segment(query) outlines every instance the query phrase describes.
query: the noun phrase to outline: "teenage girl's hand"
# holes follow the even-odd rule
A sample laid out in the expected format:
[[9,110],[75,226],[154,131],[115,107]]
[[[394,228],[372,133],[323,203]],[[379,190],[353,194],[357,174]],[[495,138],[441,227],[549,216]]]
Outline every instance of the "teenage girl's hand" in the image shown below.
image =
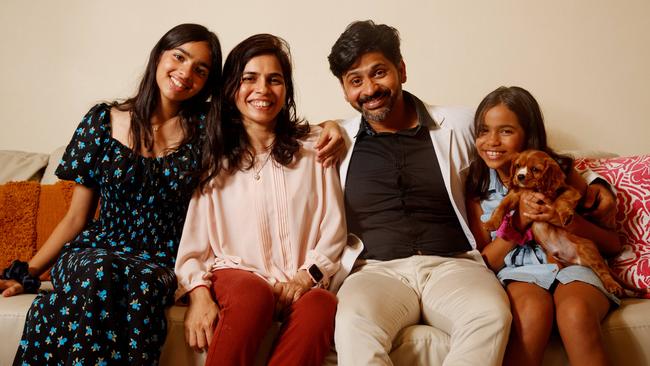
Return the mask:
[[198,352],[202,352],[208,348],[212,340],[213,332],[216,325],[219,313],[219,308],[212,298],[210,292],[206,287],[202,286],[194,289],[189,293],[190,302],[187,310],[185,314],[184,322],[185,336],[187,344],[193,349]]
[[325,121],[319,124],[323,129],[316,144],[317,154],[317,161],[321,162],[325,168],[334,165],[344,158],[346,150],[341,128],[339,124],[335,121]]
[[22,285],[18,282],[14,280],[0,280],[0,290],[2,290],[2,296],[4,297],[8,297],[16,295],[23,293],[24,290]]

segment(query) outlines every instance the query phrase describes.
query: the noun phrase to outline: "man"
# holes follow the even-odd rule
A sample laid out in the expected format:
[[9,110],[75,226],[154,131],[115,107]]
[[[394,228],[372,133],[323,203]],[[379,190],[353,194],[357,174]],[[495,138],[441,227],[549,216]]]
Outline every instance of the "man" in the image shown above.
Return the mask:
[[340,288],[335,336],[339,365],[389,365],[393,338],[405,327],[422,323],[438,328],[449,335],[450,349],[443,362],[450,365],[500,365],[508,338],[511,319],[508,300],[499,282],[485,265],[466,222],[464,184],[473,144],[471,111],[463,109],[429,107],[400,87],[406,80],[406,68],[401,56],[399,34],[394,28],[366,21],[351,23],[334,45],[328,58],[331,70],[341,83],[347,100],[362,116],[342,123],[353,144],[341,166],[341,178],[345,193],[346,212],[349,232],[358,236],[366,246],[353,271]]
[[[342,123],[352,144],[341,166],[341,178],[344,189],[348,230],[360,238],[365,247],[352,272],[340,288],[335,334],[339,365],[391,365],[389,355],[393,340],[400,330],[411,325],[422,323],[435,327],[449,335],[449,353],[434,356],[447,365],[500,365],[509,335],[511,318],[508,300],[500,284],[484,263],[466,221],[464,186],[473,147],[472,112],[466,109],[428,106],[400,87],[406,80],[406,69],[401,54],[397,29],[367,21],[351,23],[334,45],[329,56],[330,69],[341,83],[347,101],[362,115]],[[597,220],[613,211],[615,199],[606,182],[592,175],[588,180],[593,182],[583,204]]]

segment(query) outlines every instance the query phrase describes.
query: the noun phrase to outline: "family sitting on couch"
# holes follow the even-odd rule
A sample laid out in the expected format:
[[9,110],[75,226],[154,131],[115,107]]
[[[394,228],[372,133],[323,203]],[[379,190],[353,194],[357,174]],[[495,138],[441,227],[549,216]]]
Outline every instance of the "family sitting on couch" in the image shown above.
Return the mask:
[[[206,350],[209,365],[249,365],[273,320],[283,322],[268,362],[275,365],[321,365],[333,343],[341,365],[391,364],[391,344],[401,330],[416,323],[430,324],[448,334],[451,341],[445,364],[540,364],[555,319],[571,364],[609,364],[599,329],[602,318],[618,303],[589,268],[579,266],[557,267],[532,239],[520,243],[501,231],[489,232],[481,224],[507,193],[512,158],[525,149],[540,149],[565,162],[567,180],[581,191],[589,219],[578,216],[565,229],[593,240],[605,255],[615,254],[621,247],[617,234],[594,223],[615,213],[615,197],[601,178],[588,185],[576,174],[571,160],[554,153],[547,145],[541,110],[530,93],[519,87],[502,87],[487,95],[473,117],[461,108],[431,107],[401,88],[407,77],[396,28],[360,20],[349,25],[334,44],[328,57],[331,71],[340,82],[346,99],[361,115],[340,124],[329,122],[313,128],[296,116],[289,45],[269,33],[255,35],[238,44],[226,58],[222,77],[220,44],[215,34],[200,25],[182,24],[168,31],[154,47],[136,96],[123,102],[97,105],[81,120],[56,172],[59,178],[77,182],[69,211],[30,263],[16,261],[1,274],[0,287],[5,297],[39,290],[39,275],[52,265],[53,291],[39,294],[30,308],[14,365],[74,364],[157,364],[166,333],[164,309],[183,297],[190,302],[185,318],[185,341],[197,351]],[[552,221],[558,213],[549,198],[539,194],[528,197],[504,223],[507,231],[523,233],[535,221]],[[348,235],[364,243],[360,253],[346,244]],[[352,266],[342,265],[342,256],[358,256]],[[91,219],[98,204],[102,206],[97,220]]]

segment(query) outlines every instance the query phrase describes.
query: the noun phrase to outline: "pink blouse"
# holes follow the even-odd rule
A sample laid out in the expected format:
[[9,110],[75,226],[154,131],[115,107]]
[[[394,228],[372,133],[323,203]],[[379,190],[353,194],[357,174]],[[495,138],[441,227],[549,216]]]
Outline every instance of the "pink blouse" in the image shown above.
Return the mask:
[[[204,191],[195,193],[189,205],[176,262],[175,269],[179,285],[175,298],[179,298],[197,286],[204,285],[210,286],[211,272],[219,269],[232,268],[250,271],[259,275],[271,283],[276,281],[285,282],[291,279],[299,269],[305,269],[315,263],[321,270],[325,286],[339,268],[339,259],[346,242],[346,228],[341,187],[336,167],[323,168],[316,160],[315,144],[321,129],[312,125],[310,135],[305,138],[294,162],[285,167],[271,159],[266,162],[259,173],[259,181],[254,178],[255,170],[239,171],[231,175],[223,172],[209,184]],[[266,155],[259,155],[256,167],[258,169]]]

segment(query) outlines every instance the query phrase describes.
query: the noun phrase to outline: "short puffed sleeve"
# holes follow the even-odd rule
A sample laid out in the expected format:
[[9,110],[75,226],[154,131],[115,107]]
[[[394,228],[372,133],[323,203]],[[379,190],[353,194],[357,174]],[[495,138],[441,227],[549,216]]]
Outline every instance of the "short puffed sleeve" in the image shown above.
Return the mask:
[[71,140],[66,149],[55,173],[60,179],[74,181],[79,184],[92,188],[98,186],[97,176],[97,162],[103,146],[108,143],[110,136],[110,106],[106,104],[98,104],[92,108],[83,118],[74,133]]

